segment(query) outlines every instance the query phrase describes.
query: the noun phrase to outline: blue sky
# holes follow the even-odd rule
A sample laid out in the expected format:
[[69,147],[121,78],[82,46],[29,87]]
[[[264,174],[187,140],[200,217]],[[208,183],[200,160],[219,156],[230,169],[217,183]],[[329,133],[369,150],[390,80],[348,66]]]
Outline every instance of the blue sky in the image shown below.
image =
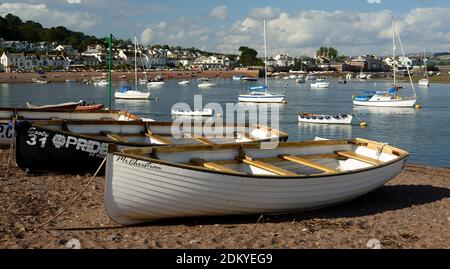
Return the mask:
[[215,0],[175,0],[155,1],[133,0],[129,1],[119,0],[25,0],[21,1],[1,0],[0,5],[0,16],[10,12],[26,20],[31,19],[39,22],[48,27],[62,25],[72,29],[99,36],[106,36],[110,31],[118,38],[132,38],[136,35],[142,44],[167,44],[177,46],[190,47],[194,46],[205,50],[236,53],[240,45],[246,45],[262,51],[262,18],[268,18],[268,44],[269,54],[285,52],[295,56],[302,54],[312,55],[315,49],[323,45],[336,47],[341,54],[354,55],[369,53],[388,54],[390,50],[390,16],[396,16],[397,25],[407,51],[450,51],[450,1],[438,0],[316,0],[312,1],[238,0],[223,1]]

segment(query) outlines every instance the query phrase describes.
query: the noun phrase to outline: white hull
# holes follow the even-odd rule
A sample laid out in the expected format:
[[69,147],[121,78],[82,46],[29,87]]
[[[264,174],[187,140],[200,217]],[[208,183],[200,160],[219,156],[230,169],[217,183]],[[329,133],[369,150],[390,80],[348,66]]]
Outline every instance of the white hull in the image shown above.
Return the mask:
[[[319,118],[314,119],[310,118],[309,119],[304,117],[302,118],[299,114],[298,118],[299,122],[311,123],[324,124],[351,124],[352,122],[353,116],[351,115],[347,115],[347,117],[338,119],[334,118],[330,115],[322,115],[322,119],[317,119]],[[325,116],[328,116],[329,118],[330,119],[326,119]]]
[[182,81],[178,82],[178,84],[183,85],[189,84],[191,82],[187,80],[186,81]]
[[162,86],[166,83],[162,81],[160,82],[149,82],[148,81],[147,86],[151,87],[158,86]]
[[[188,167],[141,157],[117,155],[109,153],[107,159],[106,173],[105,204],[106,212],[111,219],[120,224],[127,225],[158,220],[167,218],[247,214],[262,214],[283,213],[310,210],[335,204],[350,200],[374,190],[382,186],[401,172],[405,162],[403,158],[390,161],[386,165],[372,168],[365,166],[350,172],[331,175],[323,174],[311,177],[307,176],[299,177],[281,177],[266,175],[245,175],[221,173],[207,169],[199,170],[189,169]],[[343,162],[355,163],[360,161],[349,159],[340,162],[341,166],[345,166]],[[368,154],[376,155],[376,150],[371,150]],[[257,168],[249,166],[249,169],[257,170]],[[321,143],[329,141],[318,141],[314,143]],[[360,154],[366,153],[362,148]],[[318,151],[312,148],[311,152]]]
[[239,95],[238,100],[240,102],[244,102],[263,103],[280,103],[284,102],[284,95],[272,96],[261,96],[243,95]]
[[115,98],[118,99],[149,99],[150,97],[150,92],[143,92],[130,90],[123,93],[119,92],[115,92]]
[[381,107],[412,107],[416,104],[416,99],[402,100],[398,100],[394,99],[390,101],[359,101],[353,100],[353,104],[355,105],[362,106]]
[[171,113],[172,115],[183,116],[212,116],[213,112],[211,109],[204,109],[202,110],[197,110],[193,111],[189,110],[172,110]]
[[110,84],[106,81],[102,81],[100,82],[94,82],[93,85],[96,86],[107,86]]
[[322,89],[329,88],[329,83],[312,83],[311,85],[311,89]]
[[418,85],[424,87],[429,87],[429,80],[427,79],[421,79],[420,81],[419,79]]
[[199,86],[197,87],[201,88],[205,88],[215,86],[215,84],[213,83],[202,83],[197,85]]

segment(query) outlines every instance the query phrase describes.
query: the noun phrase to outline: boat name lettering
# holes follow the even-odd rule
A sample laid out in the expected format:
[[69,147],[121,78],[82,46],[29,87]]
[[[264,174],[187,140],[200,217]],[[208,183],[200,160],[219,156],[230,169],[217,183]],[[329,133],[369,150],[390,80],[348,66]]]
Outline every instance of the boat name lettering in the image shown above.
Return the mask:
[[103,157],[106,156],[107,152],[108,143],[102,143],[97,141],[84,139],[85,138],[79,138],[71,136],[65,136],[60,134],[56,134],[52,139],[53,144],[55,148],[63,148],[61,147],[69,148],[70,146],[74,146],[76,150],[80,150],[89,153],[89,156]]
[[9,139],[12,138],[12,128],[7,125],[0,125],[0,138],[5,138]]
[[39,141],[41,143],[39,144],[41,148],[44,148],[46,142],[49,135],[49,134],[44,131],[39,131],[34,127],[30,127],[28,130],[28,138],[26,141],[27,144],[31,146],[37,145]]
[[161,167],[149,162],[132,159],[125,157],[121,156],[117,156],[117,157],[116,161],[128,164],[129,165],[147,169],[156,170],[160,171],[161,169]]

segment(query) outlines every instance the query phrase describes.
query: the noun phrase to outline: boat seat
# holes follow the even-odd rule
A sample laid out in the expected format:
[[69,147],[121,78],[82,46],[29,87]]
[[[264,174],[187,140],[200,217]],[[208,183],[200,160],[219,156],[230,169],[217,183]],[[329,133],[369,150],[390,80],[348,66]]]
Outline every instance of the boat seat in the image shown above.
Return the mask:
[[255,160],[248,156],[244,156],[246,157],[238,157],[238,160],[242,162],[270,172],[278,175],[287,176],[299,176],[299,174],[293,172],[276,166],[272,165],[268,163],[257,160]]
[[115,133],[113,133],[109,131],[102,131],[101,133],[106,136],[116,141],[121,142],[127,142],[127,139]]
[[196,140],[204,144],[211,145],[215,145],[217,144],[208,139],[204,137],[192,137]]
[[209,162],[203,159],[199,158],[194,158],[190,160],[193,165],[200,166],[210,169],[218,171],[236,174],[246,174],[226,167],[217,163],[211,162]]
[[336,154],[338,154],[340,156],[353,159],[364,162],[370,164],[375,165],[379,165],[383,163],[383,162],[372,158],[361,155],[351,151],[337,151]]
[[299,164],[313,168],[319,170],[323,171],[327,173],[336,173],[340,172],[340,171],[334,168],[329,167],[318,163],[313,161],[308,160],[297,156],[291,155],[281,155],[280,157],[285,160],[286,160]]
[[162,136],[157,135],[149,133],[144,134],[149,138],[157,140],[164,144],[172,144],[172,140],[171,142],[169,139]]

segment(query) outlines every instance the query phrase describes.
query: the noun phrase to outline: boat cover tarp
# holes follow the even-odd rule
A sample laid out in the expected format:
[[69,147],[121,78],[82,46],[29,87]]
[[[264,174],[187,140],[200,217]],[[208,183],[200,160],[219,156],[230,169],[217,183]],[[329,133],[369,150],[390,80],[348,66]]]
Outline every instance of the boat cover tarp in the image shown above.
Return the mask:
[[120,91],[121,93],[125,93],[127,91],[131,90],[131,87],[129,86],[124,86],[122,87],[121,87]]

